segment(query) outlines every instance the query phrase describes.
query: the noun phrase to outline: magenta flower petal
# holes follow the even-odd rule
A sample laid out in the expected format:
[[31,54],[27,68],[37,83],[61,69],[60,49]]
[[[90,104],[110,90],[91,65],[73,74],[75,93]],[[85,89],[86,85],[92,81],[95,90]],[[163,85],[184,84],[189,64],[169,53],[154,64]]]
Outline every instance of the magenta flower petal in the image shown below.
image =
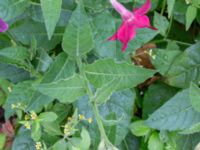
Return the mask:
[[5,21],[0,18],[0,32],[4,32],[8,29],[8,25]]
[[126,47],[127,49],[128,42],[134,38],[136,34],[135,27],[130,23],[122,23],[122,24],[116,33],[107,40],[119,40],[122,44],[123,42],[123,46],[121,50],[124,51],[125,51]]
[[150,0],[146,0],[146,2],[139,8],[135,8],[133,11],[135,15],[143,15],[147,13],[151,8],[151,4]]
[[139,28],[144,28],[152,26],[150,25],[150,21],[148,17],[145,15],[141,16],[135,15],[135,18],[133,22],[136,27]]
[[128,45],[128,42],[133,39],[136,35],[136,30],[140,28],[149,28],[155,30],[157,29],[155,28],[150,25],[150,21],[148,17],[148,16],[144,15],[150,10],[151,6],[150,0],[146,0],[145,4],[144,4],[139,8],[134,9],[133,13],[128,10],[121,4],[116,0],[110,0],[111,3],[117,12],[119,12],[122,17],[122,25],[121,25],[116,33],[107,40],[118,40],[122,43],[123,43],[122,51],[125,51]]
[[120,3],[116,0],[110,0],[111,3],[115,10],[121,15],[123,19],[125,19],[131,16],[129,15],[132,15],[132,12],[127,9]]

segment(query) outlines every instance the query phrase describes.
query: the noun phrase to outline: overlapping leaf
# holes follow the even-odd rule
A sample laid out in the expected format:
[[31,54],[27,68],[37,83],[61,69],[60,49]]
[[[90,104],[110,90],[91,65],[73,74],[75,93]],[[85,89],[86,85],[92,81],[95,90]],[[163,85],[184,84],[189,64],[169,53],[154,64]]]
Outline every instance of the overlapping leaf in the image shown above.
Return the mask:
[[196,84],[200,79],[200,42],[194,45],[193,45],[187,49],[178,57],[177,58],[172,65],[167,74],[167,80],[170,85],[182,88],[189,87],[191,81],[195,82]]
[[93,47],[93,41],[92,32],[87,16],[83,7],[81,4],[78,4],[77,7],[74,12],[73,12],[65,31],[63,38],[62,46],[64,51],[71,56],[75,57],[78,56],[78,57],[83,55],[90,51]]
[[93,85],[97,87],[101,87],[102,85],[106,84],[114,79],[117,79],[119,84],[118,88],[116,89],[122,89],[129,88],[133,87],[151,77],[154,75],[155,71],[146,69],[129,64],[125,63],[118,63],[116,62],[112,59],[101,59],[103,60],[99,60],[92,64],[85,67],[85,70],[87,77]]
[[56,82],[48,83],[44,83],[37,86],[38,91],[39,91],[44,94],[53,98],[60,100],[62,102],[69,103],[74,101],[81,96],[83,96],[85,93],[84,82],[82,78],[77,75],[73,76],[73,77],[62,80],[60,80]]
[[152,114],[146,122],[150,127],[161,130],[179,130],[188,128],[197,123],[200,122],[200,113],[196,111],[195,111],[190,102],[189,95],[189,90],[187,89],[182,91],[177,94],[162,106]]

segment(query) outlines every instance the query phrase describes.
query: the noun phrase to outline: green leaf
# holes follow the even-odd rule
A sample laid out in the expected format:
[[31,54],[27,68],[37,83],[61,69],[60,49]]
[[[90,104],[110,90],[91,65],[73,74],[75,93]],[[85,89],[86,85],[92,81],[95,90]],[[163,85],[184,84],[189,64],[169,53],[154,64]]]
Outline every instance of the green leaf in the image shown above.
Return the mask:
[[147,135],[150,131],[150,128],[145,124],[143,120],[138,120],[140,121],[134,121],[129,127],[132,133],[133,134],[137,136],[143,136]]
[[151,59],[153,64],[158,71],[162,74],[165,75],[170,68],[172,64],[177,57],[178,56],[181,54],[181,51],[177,50],[168,50],[160,49],[156,49],[152,51]]
[[196,85],[193,83],[191,83],[190,88],[190,100],[193,107],[196,111],[200,112],[200,88]]
[[140,138],[133,136],[130,132],[118,147],[120,150],[139,150],[141,147],[141,142]]
[[24,13],[24,12],[30,5],[29,1],[27,0],[1,0],[0,3],[0,18],[2,18],[7,21],[11,20],[17,17],[23,13]]
[[61,53],[57,56],[55,60],[52,64],[49,69],[44,75],[42,82],[43,83],[47,83],[54,82],[59,80],[66,79],[68,77],[72,76],[75,72],[75,62],[70,60],[68,56],[64,52],[62,53]]
[[165,36],[166,34],[167,28],[168,30],[169,22],[166,17],[159,14],[160,13],[155,12],[154,15],[154,26],[157,28],[161,35]]
[[112,80],[111,82],[109,82],[101,87],[102,88],[97,89],[97,90],[93,98],[94,101],[98,104],[106,103],[107,100],[110,99],[110,98],[114,91],[118,88],[118,84],[119,84],[117,79]]
[[25,107],[28,103],[32,97],[34,90],[32,87],[31,82],[22,82],[18,84],[13,86],[13,90],[12,91],[9,95],[6,102],[5,107],[5,115],[6,119],[7,119],[16,112],[16,110],[11,108],[12,104],[17,105],[19,102],[21,105],[21,106]]
[[6,142],[6,135],[1,133],[0,136],[0,149],[3,149]]
[[175,20],[182,24],[185,24],[185,17],[186,11],[188,7],[188,5],[184,2],[180,0],[176,0],[175,6],[174,7],[173,16]]
[[78,4],[76,9],[74,11],[66,28],[63,38],[62,46],[64,51],[68,54],[73,57],[77,56],[78,57],[83,55],[89,52],[93,47],[93,40],[91,27],[88,21],[88,17],[87,19],[86,13],[81,5],[82,4]]
[[61,42],[62,39],[63,29],[60,28],[56,29],[55,33],[51,40],[49,42],[48,37],[45,29],[45,25],[43,23],[32,21],[34,20],[29,19],[25,18],[27,19],[16,21],[9,30],[10,33],[15,40],[20,42],[25,45],[31,45],[31,42],[34,36],[35,40],[36,39],[38,48],[43,48],[49,50],[54,49],[57,44]]
[[78,147],[82,150],[88,150],[90,147],[91,142],[89,133],[88,132],[85,128],[82,128],[81,135],[82,140],[81,141]]
[[164,145],[161,140],[158,133],[156,132],[154,132],[150,137],[148,143],[148,149],[151,150],[164,150]]
[[167,6],[168,14],[168,18],[170,18],[173,12],[173,11],[175,4],[176,0],[167,0],[167,2],[168,8]]
[[37,68],[35,69],[39,72],[45,72],[49,67],[53,60],[52,59],[45,50],[41,49],[38,49],[38,53],[36,57],[37,61],[36,62]]
[[[129,45],[127,49],[128,52],[132,52],[132,51],[137,49],[141,47],[145,44],[152,40],[159,32],[148,28],[142,28],[144,29],[139,29],[137,32],[136,38],[134,40],[130,41]],[[117,52],[121,53],[117,55],[122,55],[121,52],[121,49],[120,51],[119,46],[117,46],[118,50],[117,48]]]
[[40,0],[42,9],[45,22],[47,32],[49,40],[50,40],[54,32],[55,28],[60,16],[61,10],[62,0]]
[[179,132],[181,134],[191,134],[200,132],[200,123],[196,123],[198,124],[195,124],[189,128],[186,129]]
[[[109,100],[103,105],[99,106],[99,111],[101,116],[105,121],[110,116],[114,114],[117,121],[116,122],[112,127],[116,128],[114,132],[111,130],[110,126],[105,125],[106,132],[110,139],[114,139],[112,144],[118,145],[122,142],[129,130],[128,128],[132,117],[133,107],[134,109],[135,92],[133,92],[129,90],[124,90],[122,91],[113,93],[113,94]],[[97,126],[94,114],[92,109],[89,103],[88,98],[89,97],[85,96],[81,98],[74,105],[78,108],[79,114],[83,114],[86,118],[93,118],[93,123],[89,125],[87,124],[85,125],[90,133],[91,141],[92,146],[97,147],[101,139],[100,138],[98,126]]]
[[166,79],[168,83],[169,84],[176,87],[185,88],[189,87],[189,86],[191,82],[198,83],[200,79],[200,42],[198,43],[193,45],[184,51],[181,55],[176,58],[169,70],[166,76],[168,78]]
[[31,138],[31,135],[30,130],[24,129],[25,128],[20,128],[20,131],[19,129],[18,133],[15,137],[14,141],[12,145],[12,150],[35,150],[35,144]]
[[20,67],[26,67],[29,65],[24,61],[27,60],[30,58],[30,54],[28,50],[24,47],[17,46],[15,47],[11,47],[5,48],[0,50],[0,61],[5,63],[12,64],[16,65]]
[[153,113],[146,122],[150,127],[161,130],[167,130],[171,131],[176,130],[180,130],[188,128],[197,123],[200,122],[200,113],[195,111],[192,106],[189,99],[189,90],[187,89],[178,93],[162,106]]
[[72,107],[73,106],[64,104],[58,103],[57,103],[53,106],[52,111],[56,113],[58,117],[56,121],[59,121],[57,122],[61,123],[66,119],[66,115],[67,116],[72,113],[71,112]]
[[156,71],[146,69],[139,67],[126,63],[118,63],[116,62],[112,59],[104,59],[96,61],[96,62],[85,67],[85,72],[87,76],[87,77],[94,86],[99,87],[106,84],[114,79],[118,80],[118,85],[119,85],[117,89],[122,89],[134,87],[140,83],[153,76],[155,72]]
[[63,135],[62,131],[61,131],[59,123],[56,121],[52,122],[41,122],[41,124],[43,127],[45,132],[49,134],[50,135],[56,136],[54,135],[59,136]]
[[142,109],[143,107],[143,112],[142,114],[144,119],[148,118],[149,114],[151,114],[157,109],[160,107],[172,97],[178,92],[178,89],[172,87],[165,84],[161,82],[157,82],[149,86],[147,90],[144,94],[143,102]]
[[[55,60],[51,65],[49,69],[44,75],[43,79],[42,79],[41,83],[48,83],[55,82],[59,80],[64,79],[73,75],[75,71],[75,64],[73,61],[69,60],[67,54],[66,54],[63,52],[58,55]],[[43,108],[43,106],[48,104],[54,100],[54,99],[48,96],[42,94],[38,92],[35,92],[32,98],[27,107],[27,111],[35,110],[39,110]]]
[[68,146],[67,145],[66,141],[62,139],[63,140],[60,140],[53,145],[49,150],[66,150]]
[[176,141],[176,149],[179,150],[190,150],[188,149],[197,150],[194,148],[198,145],[196,144],[199,144],[200,139],[200,135],[199,133],[197,134],[193,134],[185,136],[180,136],[176,139],[175,143]]
[[40,114],[38,118],[40,121],[45,122],[52,122],[56,120],[58,116],[56,116],[58,115],[53,112],[44,112]]
[[35,142],[39,141],[41,137],[42,133],[40,124],[37,120],[32,123],[31,137]]
[[0,78],[3,79],[7,79],[14,83],[20,82],[21,81],[26,80],[30,78],[30,74],[26,71],[20,68],[18,68],[12,65],[1,63],[0,64]]
[[[116,56],[116,42],[108,42],[106,41],[116,30],[115,20],[114,19],[110,13],[107,10],[100,13],[93,18],[93,22],[95,30],[94,35],[95,47],[95,51],[99,56],[104,57],[111,57],[115,58]],[[107,23],[108,21],[109,23],[109,24]]]
[[75,76],[66,79],[57,81],[58,82],[46,83],[42,83],[37,86],[36,87],[38,91],[53,98],[56,98],[62,102],[69,103],[73,102],[79,98],[79,97],[84,95],[85,94],[85,90],[84,85],[85,85],[83,79],[77,75],[73,75]]
[[191,5],[187,8],[186,15],[186,29],[187,31],[190,27],[192,23],[196,17],[197,13],[197,8]]

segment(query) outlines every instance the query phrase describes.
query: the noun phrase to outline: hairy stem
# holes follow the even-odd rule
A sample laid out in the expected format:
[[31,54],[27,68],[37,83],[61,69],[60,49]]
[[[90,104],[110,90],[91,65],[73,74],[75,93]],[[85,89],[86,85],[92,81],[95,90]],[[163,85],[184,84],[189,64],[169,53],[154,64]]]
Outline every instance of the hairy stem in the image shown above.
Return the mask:
[[97,123],[100,133],[102,139],[104,139],[107,144],[111,144],[106,134],[103,124],[101,120],[101,115],[100,117],[99,111],[97,105],[94,100],[94,98],[93,100],[94,95],[91,88],[90,89],[90,85],[85,73],[83,69],[83,64],[81,59],[80,58],[79,56],[76,61],[77,61],[77,64],[81,75],[84,79],[86,87],[87,93],[88,94],[91,105],[94,112],[94,113]]

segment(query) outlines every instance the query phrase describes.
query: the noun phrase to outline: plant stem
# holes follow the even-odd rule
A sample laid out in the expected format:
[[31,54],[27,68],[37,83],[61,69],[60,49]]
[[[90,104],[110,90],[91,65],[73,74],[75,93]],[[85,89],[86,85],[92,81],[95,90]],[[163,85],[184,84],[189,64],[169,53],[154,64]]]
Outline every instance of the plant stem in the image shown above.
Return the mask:
[[83,69],[83,65],[82,61],[78,56],[76,60],[76,61],[81,75],[84,79],[86,87],[86,89],[90,99],[90,101],[92,101],[93,93],[90,87],[89,81],[88,80]]
[[81,59],[79,58],[81,57],[77,57],[77,59],[76,59],[79,70],[81,75],[84,79],[86,87],[87,93],[89,97],[92,108],[94,112],[94,114],[96,118],[97,124],[100,132],[101,138],[105,140],[106,143],[110,145],[110,144],[112,145],[109,140],[106,134],[103,124],[101,120],[101,115],[100,117],[99,111],[97,105],[94,100],[94,98],[93,100],[94,95],[91,88],[90,89],[90,85],[85,73],[85,71],[83,69],[83,64]]
[[173,16],[171,16],[168,30],[167,31],[165,38],[167,38],[171,30],[172,25],[173,21]]
[[165,8],[167,1],[165,0],[163,0],[162,8],[161,13],[161,15],[163,15],[165,10]]

